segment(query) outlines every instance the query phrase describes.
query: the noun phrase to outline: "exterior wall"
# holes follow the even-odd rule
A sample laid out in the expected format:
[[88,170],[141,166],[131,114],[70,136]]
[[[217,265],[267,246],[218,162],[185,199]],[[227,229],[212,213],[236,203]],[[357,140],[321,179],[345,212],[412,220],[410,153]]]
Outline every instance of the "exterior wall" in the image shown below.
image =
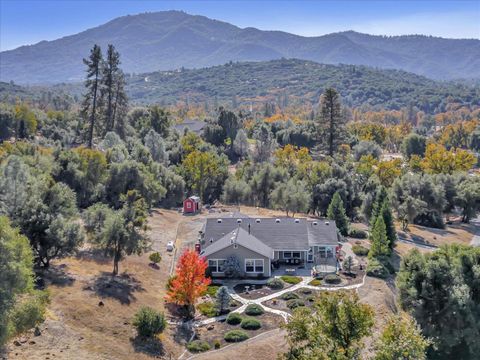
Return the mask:
[[183,212],[186,213],[196,213],[199,209],[199,203],[194,201],[190,199],[186,199],[183,203]]
[[[241,276],[245,277],[256,278],[260,276],[266,277],[270,277],[271,273],[271,266],[270,259],[238,244],[236,249],[235,247],[234,249],[233,244],[221,250],[206,257],[207,260],[212,259],[228,259],[230,256],[235,255],[239,261],[241,270]],[[263,269],[263,273],[245,273],[245,259],[262,259],[264,267]],[[222,273],[211,272],[213,277],[222,277],[225,275]]]
[[[286,260],[284,256],[285,251],[274,251],[274,260],[278,260],[282,261]],[[294,250],[285,252],[300,252],[300,258],[301,260],[305,260],[305,258],[306,254],[304,250],[298,251],[300,250]]]

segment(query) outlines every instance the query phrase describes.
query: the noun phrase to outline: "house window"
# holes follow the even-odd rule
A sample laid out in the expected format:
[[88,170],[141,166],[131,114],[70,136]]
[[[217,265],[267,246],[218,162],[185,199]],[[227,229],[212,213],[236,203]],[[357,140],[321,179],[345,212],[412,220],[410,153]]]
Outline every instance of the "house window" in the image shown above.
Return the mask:
[[189,210],[191,207],[191,203],[189,202],[188,203],[187,201],[186,206]]
[[288,251],[290,252],[283,252],[283,258],[285,259],[289,259],[293,258],[296,259],[300,259],[301,257],[301,256],[300,252],[294,252]]
[[248,273],[263,273],[264,271],[264,260],[262,259],[245,259],[245,272]]
[[219,273],[223,273],[225,269],[225,264],[226,260],[224,259],[209,259],[208,261],[208,265],[211,272]]

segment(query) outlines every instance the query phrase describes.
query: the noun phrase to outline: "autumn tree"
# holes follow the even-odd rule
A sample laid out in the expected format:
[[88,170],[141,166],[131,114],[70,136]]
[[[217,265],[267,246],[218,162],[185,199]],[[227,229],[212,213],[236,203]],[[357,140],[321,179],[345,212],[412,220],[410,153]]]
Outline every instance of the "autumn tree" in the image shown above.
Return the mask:
[[345,140],[345,133],[346,119],[342,111],[339,92],[332,88],[328,88],[322,95],[320,101],[320,106],[319,115],[317,120],[318,137],[323,148],[326,149],[328,155],[333,156],[336,151],[338,146]]
[[422,166],[427,173],[438,174],[442,173],[447,174],[451,174],[458,171],[467,171],[471,169],[476,162],[475,156],[467,150],[459,149],[453,149],[448,150],[443,146],[439,144],[432,144],[427,145],[424,159],[422,163]]
[[88,130],[87,137],[88,147],[92,149],[93,143],[94,131],[96,126],[99,127],[98,120],[98,103],[97,103],[100,91],[102,73],[101,75],[101,70],[103,58],[100,46],[95,44],[91,50],[89,58],[82,60],[87,67],[87,75],[85,83],[86,92],[84,98],[82,109],[82,112],[84,119],[88,119]]
[[206,260],[193,250],[186,250],[180,257],[177,266],[175,276],[172,281],[166,299],[177,304],[185,306],[188,316],[194,316],[194,306],[197,299],[205,293],[211,280],[205,276],[205,272],[208,266]]

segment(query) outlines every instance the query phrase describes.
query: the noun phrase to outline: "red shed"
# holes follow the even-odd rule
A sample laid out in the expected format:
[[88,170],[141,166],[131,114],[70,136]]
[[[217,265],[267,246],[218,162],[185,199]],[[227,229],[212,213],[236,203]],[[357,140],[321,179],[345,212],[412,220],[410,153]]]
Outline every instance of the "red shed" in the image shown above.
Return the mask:
[[191,196],[184,200],[183,205],[183,213],[186,214],[194,214],[200,212],[201,206],[200,202],[200,198],[197,196]]

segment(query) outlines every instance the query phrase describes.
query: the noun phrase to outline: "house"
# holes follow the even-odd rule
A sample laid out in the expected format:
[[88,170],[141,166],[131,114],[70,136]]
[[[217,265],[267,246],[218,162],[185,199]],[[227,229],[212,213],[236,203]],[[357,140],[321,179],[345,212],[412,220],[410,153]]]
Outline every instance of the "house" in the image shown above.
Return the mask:
[[206,122],[197,120],[184,120],[183,122],[175,125],[175,129],[181,134],[184,134],[185,130],[187,129],[192,132],[198,135],[199,135],[203,132],[202,131],[206,124]]
[[200,212],[201,208],[200,198],[197,196],[190,196],[183,201],[183,213],[186,214],[195,214],[199,212]]
[[200,234],[200,254],[206,257],[210,271],[213,277],[220,277],[231,276],[233,270],[239,277],[270,277],[281,266],[293,271],[295,268],[310,269],[321,267],[329,268],[328,272],[335,272],[337,264],[336,253],[338,246],[338,232],[334,221],[328,220],[314,220],[287,218],[242,218],[209,218]]

